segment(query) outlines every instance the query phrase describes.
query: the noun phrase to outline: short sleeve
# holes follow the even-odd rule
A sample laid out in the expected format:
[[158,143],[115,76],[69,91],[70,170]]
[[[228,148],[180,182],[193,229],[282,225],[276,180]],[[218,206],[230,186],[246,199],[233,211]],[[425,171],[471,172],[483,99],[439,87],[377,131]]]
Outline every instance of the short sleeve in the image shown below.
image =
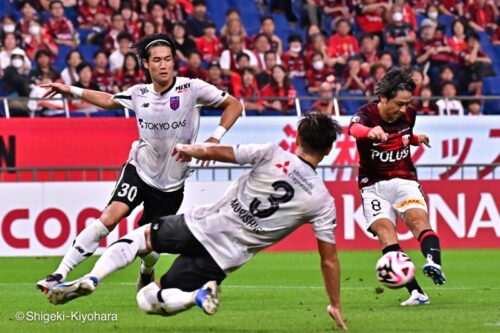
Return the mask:
[[242,144],[233,146],[236,162],[241,165],[249,164],[254,165],[270,159],[273,155],[275,147],[271,142],[266,144]]
[[310,222],[312,225],[314,231],[315,237],[319,240],[330,243],[336,243],[334,232],[336,225],[336,214],[335,210],[334,199],[329,195],[326,203],[321,206],[321,208],[315,216]]
[[197,95],[196,98],[196,103],[208,106],[213,106],[217,107],[220,104],[229,96],[227,92],[223,91],[208,83],[199,79],[195,79],[191,81],[195,89]]
[[112,96],[114,102],[118,104],[119,104],[125,108],[132,110],[134,109],[134,105],[132,101],[132,93],[134,86],[133,86],[128,89],[122,92],[120,92]]

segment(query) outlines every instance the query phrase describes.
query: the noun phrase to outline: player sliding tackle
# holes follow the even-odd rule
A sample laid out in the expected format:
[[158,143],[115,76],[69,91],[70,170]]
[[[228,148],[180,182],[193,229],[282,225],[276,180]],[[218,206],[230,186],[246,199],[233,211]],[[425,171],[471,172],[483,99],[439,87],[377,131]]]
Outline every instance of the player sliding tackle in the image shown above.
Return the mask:
[[[47,96],[50,97],[57,93],[72,94],[104,109],[113,109],[124,107],[136,111],[139,139],[132,144],[130,154],[110,200],[102,215],[87,226],[76,238],[57,269],[51,274],[37,283],[37,288],[45,292],[52,286],[61,283],[72,269],[92,255],[97,248],[100,240],[108,235],[122,219],[129,215],[139,204],[144,203],[144,212],[138,223],[141,226],[158,217],[177,213],[184,197],[184,181],[190,175],[188,163],[179,163],[170,156],[176,143],[192,143],[196,141],[200,119],[199,108],[204,105],[217,107],[224,110],[219,125],[207,142],[219,143],[226,130],[230,129],[242,112],[242,105],[232,96],[201,80],[174,76],[175,44],[167,34],[146,35],[134,45],[139,57],[150,75],[152,83],[135,85],[123,92],[113,95],[107,93],[80,88],[57,83],[49,83],[41,86],[48,88]],[[158,259],[158,254],[145,252],[140,254],[142,261],[141,269],[138,280],[138,289],[154,280],[154,266]]]
[[[377,236],[382,247],[382,252],[401,251],[395,228],[397,216],[399,214],[420,244],[421,250],[428,262],[423,266],[423,273],[428,276],[438,285],[444,284],[445,276],[441,268],[440,242],[438,236],[431,228],[428,220],[426,203],[421,187],[417,181],[416,170],[412,162],[409,145],[417,145],[424,144],[430,148],[428,135],[422,134],[413,134],[413,128],[415,123],[416,111],[411,105],[412,92],[416,88],[409,69],[393,68],[380,80],[375,89],[379,100],[362,106],[352,118],[349,131],[356,139],[360,160],[360,166],[358,180],[362,198],[367,230]],[[410,293],[410,298],[400,304],[403,306],[429,304],[429,299],[414,278],[406,287]]]
[[299,120],[296,155],[285,151],[274,144],[226,146],[205,144],[190,145],[178,144],[174,153],[179,161],[186,162],[193,158],[241,164],[252,164],[252,169],[233,182],[223,198],[215,204],[193,208],[184,215],[175,215],[152,219],[151,223],[140,227],[108,247],[89,274],[77,280],[52,287],[47,294],[50,303],[61,304],[77,297],[92,293],[97,285],[109,274],[132,263],[137,255],[151,251],[162,253],[180,254],[166,273],[158,280],[147,285],[137,293],[138,306],[149,314],[172,315],[190,308],[196,304],[208,314],[215,314],[219,304],[219,286],[226,276],[240,267],[260,251],[281,240],[303,224],[311,223],[317,240],[325,288],[329,299],[328,313],[341,329],[347,329],[341,314],[340,299],[340,271],[335,242],[334,231],[336,220],[334,201],[315,169],[322,159],[331,152],[333,143],[341,132],[341,127],[328,117],[319,113],[309,113]]

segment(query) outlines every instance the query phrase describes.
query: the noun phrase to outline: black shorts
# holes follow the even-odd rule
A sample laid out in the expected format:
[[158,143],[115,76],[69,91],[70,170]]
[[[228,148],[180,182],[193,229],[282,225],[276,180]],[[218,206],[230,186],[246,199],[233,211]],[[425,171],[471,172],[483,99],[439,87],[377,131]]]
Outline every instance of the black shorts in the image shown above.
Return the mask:
[[156,252],[161,253],[180,254],[175,260],[170,268],[161,278],[161,285],[162,289],[171,288],[176,288],[186,291],[193,291],[203,286],[206,282],[214,280],[219,284],[225,279],[226,275],[200,242],[195,238],[187,226],[184,219],[184,215],[173,215],[159,218],[151,224],[151,239],[152,249]]
[[140,178],[134,165],[127,163],[124,167],[121,175],[115,187],[108,205],[115,201],[121,202],[125,204],[130,208],[128,215],[144,201],[144,209],[143,214],[138,223],[139,226],[152,222],[157,218],[163,216],[176,214],[182,203],[184,194],[184,188],[171,192],[164,192],[147,184]]

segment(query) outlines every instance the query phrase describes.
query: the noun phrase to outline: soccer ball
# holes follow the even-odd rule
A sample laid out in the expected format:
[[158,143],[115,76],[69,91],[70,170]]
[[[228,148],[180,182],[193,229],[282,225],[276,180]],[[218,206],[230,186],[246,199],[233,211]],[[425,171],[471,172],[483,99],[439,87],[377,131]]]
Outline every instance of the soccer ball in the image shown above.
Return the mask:
[[393,251],[385,254],[376,262],[376,276],[378,280],[388,288],[400,288],[404,286],[414,278],[415,272],[415,267],[409,256],[403,252],[397,251]]

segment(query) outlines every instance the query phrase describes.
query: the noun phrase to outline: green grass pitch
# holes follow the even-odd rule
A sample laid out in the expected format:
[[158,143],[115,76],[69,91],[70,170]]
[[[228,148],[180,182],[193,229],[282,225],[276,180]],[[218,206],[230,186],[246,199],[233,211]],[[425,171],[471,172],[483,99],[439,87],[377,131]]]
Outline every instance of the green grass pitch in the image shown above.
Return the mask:
[[[60,332],[69,333],[92,332],[263,332],[329,332],[333,330],[332,321],[326,314],[327,299],[322,286],[318,255],[314,253],[261,253],[244,267],[227,278],[222,286],[221,305],[219,312],[213,317],[205,316],[197,307],[173,317],[165,317],[145,315],[137,307],[135,301],[135,282],[138,269],[138,262],[104,280],[94,294],[57,307],[49,303],[43,294],[34,289],[35,282],[55,268],[61,258],[0,258],[0,333],[43,332]],[[374,265],[379,256],[377,251],[348,251],[340,252],[342,271],[342,291],[343,313],[351,332],[500,332],[500,250],[444,250],[444,266],[448,281],[445,286],[438,288],[418,270],[417,278],[431,299],[431,305],[411,308],[399,308],[399,302],[407,298],[406,289],[392,290],[384,288],[382,293],[376,293],[377,283],[374,276]],[[85,322],[71,319],[71,315],[94,313],[115,314],[117,320]],[[61,314],[70,318],[45,323],[41,320],[29,321],[27,315],[32,319],[35,313],[44,316]],[[92,258],[72,272],[69,278],[75,278],[87,272],[96,259]],[[157,271],[162,273],[167,268],[173,257],[163,256]],[[419,252],[409,252],[419,268],[425,261]],[[18,312],[25,316],[24,320],[16,320]]]

